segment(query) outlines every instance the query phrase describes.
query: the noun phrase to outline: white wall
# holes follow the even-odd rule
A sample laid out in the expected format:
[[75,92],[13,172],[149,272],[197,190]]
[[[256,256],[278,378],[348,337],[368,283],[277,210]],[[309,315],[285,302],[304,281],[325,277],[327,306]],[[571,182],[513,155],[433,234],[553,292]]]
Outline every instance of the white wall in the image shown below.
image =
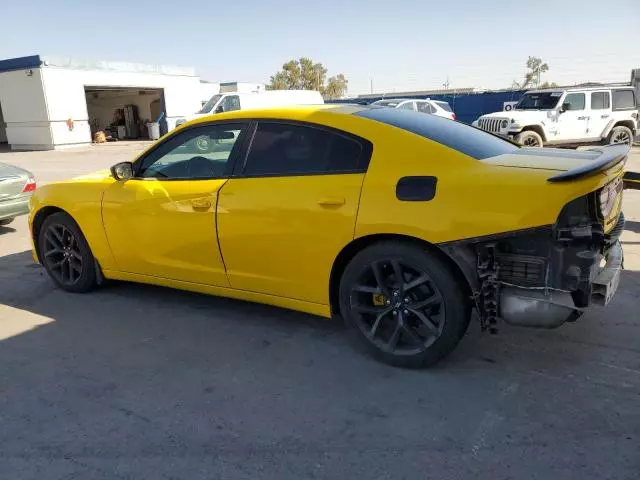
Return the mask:
[[0,103],[0,143],[7,143],[6,128],[2,111],[2,106]]
[[49,126],[46,100],[44,95],[42,78],[40,69],[32,69],[30,77],[27,70],[20,70],[0,73],[0,102],[6,127],[6,139],[14,149],[48,149],[52,143],[52,134]]
[[[88,122],[89,118],[88,114],[84,86],[94,86],[152,88],[164,88],[166,112],[169,129],[175,128],[175,119],[192,114],[200,108],[199,89],[200,83],[198,77],[103,70],[70,69],[51,67],[43,67],[41,71],[47,101],[53,141],[56,146],[90,142],[91,136]],[[65,122],[70,118],[74,120],[74,129],[70,131]]]

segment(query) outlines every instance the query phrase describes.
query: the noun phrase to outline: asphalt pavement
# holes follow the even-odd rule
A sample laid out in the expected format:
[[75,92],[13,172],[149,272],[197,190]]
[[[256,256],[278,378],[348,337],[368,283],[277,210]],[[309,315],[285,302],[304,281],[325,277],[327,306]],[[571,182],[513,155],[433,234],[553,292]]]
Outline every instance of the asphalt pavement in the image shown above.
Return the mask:
[[[498,335],[481,334],[475,320],[455,353],[429,371],[407,371],[379,364],[352,347],[340,323],[270,307],[142,285],[117,283],[83,296],[58,291],[32,259],[25,217],[0,230],[0,479],[354,479],[639,479],[640,473],[640,191],[626,192],[624,208],[628,223],[623,236],[626,269],[617,295],[608,309],[594,308],[577,322],[549,331],[512,328],[502,324]],[[0,153],[0,161],[27,167],[44,183],[106,167],[131,157],[145,146],[141,143],[121,143],[57,152]],[[634,151],[628,168],[640,171],[640,150]]]

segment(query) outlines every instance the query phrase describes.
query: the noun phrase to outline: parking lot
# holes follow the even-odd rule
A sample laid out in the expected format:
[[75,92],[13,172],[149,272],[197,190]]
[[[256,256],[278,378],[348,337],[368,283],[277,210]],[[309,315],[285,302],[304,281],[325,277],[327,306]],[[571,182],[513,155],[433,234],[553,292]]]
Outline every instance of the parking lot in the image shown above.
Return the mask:
[[[607,309],[594,309],[576,322],[551,331],[519,329],[501,325],[499,335],[481,334],[475,321],[455,353],[429,371],[406,371],[379,364],[353,349],[340,323],[275,308],[149,286],[117,283],[87,295],[72,295],[55,289],[41,268],[32,263],[26,216],[0,229],[0,478],[14,479],[170,478],[175,479],[244,478],[249,479],[353,478],[372,479],[429,478],[449,479],[486,478],[637,479],[640,465],[640,191],[626,191],[624,209],[628,224],[622,238],[625,251],[625,269],[616,297]],[[148,144],[123,142],[67,151],[0,153],[0,161],[32,170],[40,184],[104,168],[130,158]],[[640,172],[640,148],[631,153],[628,169]]]

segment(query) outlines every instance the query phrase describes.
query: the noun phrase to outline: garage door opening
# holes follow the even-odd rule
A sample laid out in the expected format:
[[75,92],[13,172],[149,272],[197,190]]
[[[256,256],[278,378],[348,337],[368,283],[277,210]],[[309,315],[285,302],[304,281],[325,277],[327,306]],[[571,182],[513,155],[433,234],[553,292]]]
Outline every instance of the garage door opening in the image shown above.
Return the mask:
[[[95,140],[97,132],[103,132],[107,140],[149,140],[149,129],[146,124],[157,122],[162,126],[165,112],[164,94],[163,89],[157,89],[130,87],[113,87],[85,86],[85,95],[87,104],[88,118],[92,136]],[[161,134],[166,132],[166,128],[161,128]]]

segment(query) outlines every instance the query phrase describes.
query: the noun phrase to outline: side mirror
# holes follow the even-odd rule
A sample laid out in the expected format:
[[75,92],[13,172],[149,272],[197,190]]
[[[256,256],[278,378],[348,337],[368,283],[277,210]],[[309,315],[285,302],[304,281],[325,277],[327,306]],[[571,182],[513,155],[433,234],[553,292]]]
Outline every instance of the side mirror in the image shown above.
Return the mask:
[[569,110],[570,110],[570,104],[568,103],[563,103],[559,111],[561,113],[563,113]]
[[217,106],[214,113],[223,113],[224,111],[224,109],[222,105]]
[[113,177],[118,181],[125,180],[129,179],[133,177],[133,164],[130,162],[121,162],[111,167],[110,171]]

